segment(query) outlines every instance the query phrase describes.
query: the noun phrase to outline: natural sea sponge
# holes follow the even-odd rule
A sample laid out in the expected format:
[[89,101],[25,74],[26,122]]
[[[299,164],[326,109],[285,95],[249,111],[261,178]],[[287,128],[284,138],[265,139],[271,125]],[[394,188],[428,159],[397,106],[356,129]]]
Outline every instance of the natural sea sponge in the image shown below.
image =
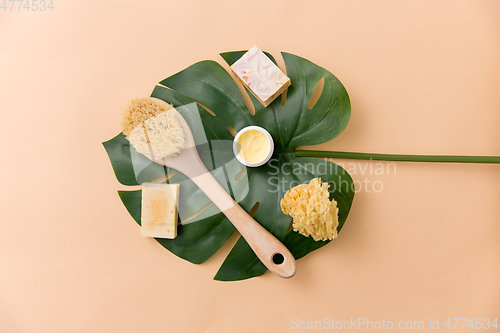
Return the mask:
[[307,237],[310,236],[316,241],[323,240],[330,240],[337,237],[338,217],[338,209],[336,200],[329,200],[329,194],[328,189],[330,185],[326,183],[322,183],[320,178],[314,178],[307,184],[297,185],[286,192],[280,204],[283,212],[293,218],[292,226],[294,230]]

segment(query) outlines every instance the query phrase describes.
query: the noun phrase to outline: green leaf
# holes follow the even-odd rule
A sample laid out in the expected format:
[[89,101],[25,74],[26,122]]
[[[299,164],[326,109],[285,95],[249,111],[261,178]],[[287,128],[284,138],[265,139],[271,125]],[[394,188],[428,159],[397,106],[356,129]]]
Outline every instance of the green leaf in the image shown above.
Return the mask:
[[[297,165],[304,165],[303,171],[300,175],[297,180],[302,183],[312,178],[321,177],[322,182],[329,182],[330,200],[335,199],[339,210],[339,224],[336,231],[340,232],[345,223],[351,207],[355,192],[354,184],[351,177],[343,168],[336,164],[328,161],[308,158],[301,158],[293,157],[292,160],[296,161]],[[322,247],[331,241],[315,241],[310,237],[306,237],[296,232],[291,232],[286,235],[284,243],[297,260],[311,252]]]
[[[329,243],[316,242],[293,231],[288,232],[291,218],[281,212],[280,201],[286,191],[292,187],[318,176],[331,184],[331,197],[337,200],[339,208],[339,232],[345,222],[354,196],[353,182],[348,173],[336,164],[319,159],[295,157],[296,147],[322,143],[331,140],[340,134],[347,125],[350,117],[350,104],[348,94],[340,82],[333,74],[305,59],[288,53],[282,53],[292,83],[288,90],[285,106],[279,97],[266,108],[249,93],[250,98],[255,107],[255,116],[250,114],[238,87],[232,77],[221,65],[213,61],[201,61],[162,81],[153,91],[152,96],[173,104],[185,118],[194,134],[198,152],[203,162],[221,184],[245,210],[249,211],[258,203],[254,218],[258,222],[285,244],[297,259]],[[178,172],[167,181],[181,184],[179,204],[180,225],[177,238],[173,240],[158,239],[161,245],[180,257],[194,263],[200,263],[206,260],[218,250],[234,232],[234,228],[221,212],[213,205],[193,219],[186,219],[210,204],[208,198],[185,176]],[[256,168],[246,168],[246,175],[240,180],[235,177],[245,172],[245,167],[235,160],[232,148],[233,138],[228,129],[228,125],[237,130],[250,125],[258,125],[268,129],[276,143],[273,157],[266,165]],[[151,180],[172,171],[162,167],[147,165],[146,161],[139,159],[124,137],[120,136],[104,143],[117,178],[123,185],[135,185],[140,183],[138,178]],[[267,268],[260,262],[244,239],[240,237],[215,276],[215,280],[228,281],[241,280],[263,275]],[[119,191],[122,201],[136,221],[140,224],[140,191]],[[324,85],[321,95],[312,109],[307,108],[315,87],[323,77]],[[229,65],[247,51],[239,51],[220,54]],[[212,115],[194,101],[213,111],[216,116]]]
[[221,267],[214,278],[215,280],[222,281],[234,281],[247,279],[250,277],[255,277],[263,275],[267,270],[264,264],[259,260],[245,240],[240,235],[240,237]]
[[151,161],[131,148],[128,141],[122,133],[121,133],[112,139],[103,143],[111,162],[116,178],[121,184],[131,186],[140,184],[143,182],[151,181],[160,177],[166,174],[165,167],[151,162]]
[[161,84],[170,88],[195,100],[208,108],[215,113],[219,120],[237,130],[253,124],[251,117],[239,89],[229,73],[225,70],[216,61],[201,61],[174,75],[160,82]]

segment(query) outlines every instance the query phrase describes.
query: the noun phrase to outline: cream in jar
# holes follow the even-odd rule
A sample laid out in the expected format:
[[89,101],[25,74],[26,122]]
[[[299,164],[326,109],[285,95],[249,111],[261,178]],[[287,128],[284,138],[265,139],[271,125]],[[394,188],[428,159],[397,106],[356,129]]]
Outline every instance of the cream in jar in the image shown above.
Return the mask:
[[233,150],[237,158],[242,164],[253,167],[259,166],[264,164],[268,161],[272,154],[274,149],[273,141],[271,136],[264,128],[257,126],[248,126],[238,132],[234,140]]

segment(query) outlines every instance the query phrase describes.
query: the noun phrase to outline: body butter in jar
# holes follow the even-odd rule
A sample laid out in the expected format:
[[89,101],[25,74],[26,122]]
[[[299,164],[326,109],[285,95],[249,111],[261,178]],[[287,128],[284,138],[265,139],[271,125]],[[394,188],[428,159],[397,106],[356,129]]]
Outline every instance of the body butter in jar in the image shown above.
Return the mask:
[[257,126],[248,126],[238,132],[234,139],[233,148],[234,153],[239,162],[250,167],[257,167],[266,163],[272,155],[274,150],[274,143],[272,138],[268,131],[261,127]]

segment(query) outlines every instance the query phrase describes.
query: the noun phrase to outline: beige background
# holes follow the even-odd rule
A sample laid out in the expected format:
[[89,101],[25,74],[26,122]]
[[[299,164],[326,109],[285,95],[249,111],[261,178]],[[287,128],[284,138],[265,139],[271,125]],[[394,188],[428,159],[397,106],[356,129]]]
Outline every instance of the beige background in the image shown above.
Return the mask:
[[298,261],[298,274],[288,281],[268,273],[262,277],[231,284],[211,280],[236,238],[203,265],[193,265],[174,256],[151,239],[139,237],[139,229],[120,202],[115,190],[125,188],[116,181],[102,143],[118,133],[121,108],[131,96],[149,95],[156,82],[200,60],[211,59],[223,62],[217,53],[248,48],[255,44],[279,57],[280,50],[300,55],[333,72],[346,86],[352,102],[352,119],[344,133],[332,142],[321,145],[322,149],[387,153],[500,155],[500,2],[495,0],[341,1],[195,1],[54,1],[54,12],[33,12],[0,10],[0,84],[3,154],[0,170],[2,174],[0,252],[0,332],[291,332],[291,318],[305,321],[332,318],[339,320],[362,317],[372,320],[415,321],[441,318],[441,328],[448,317],[500,317],[500,165],[476,165],[396,163],[396,171],[381,176],[361,171],[370,163],[351,164],[355,181],[383,182],[383,190],[377,193],[363,189],[356,197],[345,227],[334,243]]

